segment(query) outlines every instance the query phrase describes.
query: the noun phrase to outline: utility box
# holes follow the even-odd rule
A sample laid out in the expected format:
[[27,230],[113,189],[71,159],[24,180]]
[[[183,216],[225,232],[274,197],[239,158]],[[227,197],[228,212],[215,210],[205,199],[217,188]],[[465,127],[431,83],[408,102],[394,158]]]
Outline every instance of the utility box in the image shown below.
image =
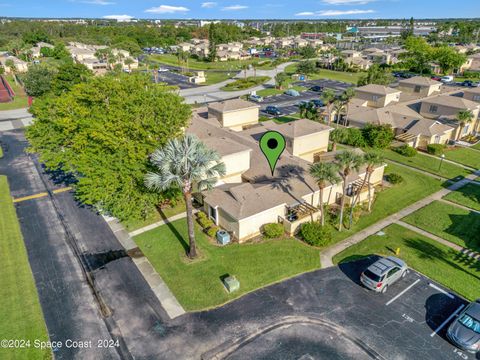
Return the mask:
[[228,293],[229,292],[230,293],[238,290],[240,286],[240,284],[238,280],[237,280],[235,276],[227,276],[223,281],[223,283]]
[[217,242],[222,245],[225,245],[229,243],[230,241],[230,235],[227,231],[221,230],[219,230],[216,234]]

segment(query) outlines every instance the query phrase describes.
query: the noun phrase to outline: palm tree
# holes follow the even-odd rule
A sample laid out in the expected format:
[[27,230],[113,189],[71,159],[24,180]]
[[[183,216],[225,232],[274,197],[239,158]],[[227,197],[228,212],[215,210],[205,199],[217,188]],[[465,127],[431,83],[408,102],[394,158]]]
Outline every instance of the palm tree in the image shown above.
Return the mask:
[[469,110],[462,110],[457,114],[456,119],[459,124],[459,131],[456,141],[460,140],[464,127],[473,120],[473,113]]
[[323,93],[322,92],[321,99],[326,106],[327,108],[328,117],[327,124],[330,125],[331,121],[331,106],[334,101],[336,96],[334,91],[331,89],[326,89]]
[[354,207],[359,201],[361,191],[364,187],[366,183],[368,187],[368,210],[370,213],[371,207],[371,184],[370,182],[371,176],[375,169],[375,167],[384,163],[384,159],[383,155],[379,152],[375,151],[371,151],[363,154],[363,163],[366,164],[366,169],[365,176],[352,204],[349,220],[349,226],[352,227],[353,217],[353,213]]
[[189,249],[188,254],[189,258],[195,258],[197,254],[195,239],[193,218],[192,197],[193,186],[196,185],[199,191],[206,189],[210,189],[216,184],[218,177],[225,175],[225,164],[220,161],[220,157],[216,151],[210,149],[194,135],[187,133],[184,137],[169,140],[165,146],[156,150],[152,155],[150,160],[152,164],[157,170],[157,172],[150,172],[146,175],[145,182],[147,188],[159,191],[164,191],[174,186],[178,186],[181,190],[183,194],[186,206],[188,232],[189,240]]
[[344,103],[346,111],[346,113],[344,122],[344,126],[348,125],[347,124],[349,112],[349,103],[351,99],[355,96],[355,92],[354,88],[350,87],[351,88],[347,88],[341,96],[341,99]]
[[340,123],[341,115],[345,112],[346,108],[345,103],[343,100],[339,99],[335,99],[333,103],[333,109],[336,114],[337,118],[337,121],[335,127],[339,127],[338,126]]
[[358,171],[363,162],[363,156],[356,153],[352,151],[346,150],[336,155],[335,158],[339,165],[340,169],[340,174],[342,178],[343,182],[341,205],[339,224],[339,231],[342,231],[343,227],[343,220],[345,201],[348,182],[347,181],[348,177],[353,170]]
[[338,175],[338,165],[334,163],[328,162],[318,162],[320,163],[313,164],[310,168],[310,174],[317,182],[320,191],[319,198],[320,205],[321,209],[321,221],[322,227],[325,223],[323,193],[326,186],[329,183],[333,185],[339,183],[341,179]]

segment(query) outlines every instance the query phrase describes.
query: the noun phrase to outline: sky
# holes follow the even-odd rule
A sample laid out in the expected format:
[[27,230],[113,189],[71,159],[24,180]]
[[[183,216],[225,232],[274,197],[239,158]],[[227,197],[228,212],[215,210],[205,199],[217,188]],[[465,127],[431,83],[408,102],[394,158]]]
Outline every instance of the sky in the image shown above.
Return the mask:
[[79,18],[114,18],[127,19],[131,18],[170,19],[291,19],[364,19],[387,18],[444,18],[480,17],[480,0],[461,0],[456,2],[449,0],[261,0],[217,0],[213,1],[181,0],[0,0],[0,16],[16,17]]

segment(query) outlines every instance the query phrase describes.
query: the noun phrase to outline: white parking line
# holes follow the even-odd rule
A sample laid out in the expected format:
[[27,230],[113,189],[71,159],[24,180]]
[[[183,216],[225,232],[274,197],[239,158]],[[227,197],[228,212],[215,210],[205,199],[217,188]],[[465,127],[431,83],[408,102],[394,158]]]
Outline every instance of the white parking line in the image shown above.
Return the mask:
[[454,299],[454,296],[446,291],[436,286],[435,284],[429,283],[429,286],[444,294],[449,297],[449,298]]
[[433,337],[455,316],[462,310],[465,305],[463,303],[459,308],[446,319],[430,336]]
[[386,307],[387,306],[393,302],[405,293],[411,288],[415,285],[421,280],[419,279],[417,279],[417,280],[401,292],[389,301],[386,303]]

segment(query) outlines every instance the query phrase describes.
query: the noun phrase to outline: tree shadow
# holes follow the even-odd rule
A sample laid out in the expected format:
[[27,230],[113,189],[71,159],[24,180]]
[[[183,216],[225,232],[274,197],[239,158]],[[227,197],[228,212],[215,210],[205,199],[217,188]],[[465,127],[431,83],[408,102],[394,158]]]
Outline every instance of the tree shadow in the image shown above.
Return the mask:
[[[189,250],[189,244],[172,223],[170,222],[165,214],[162,209],[158,208],[158,213],[159,211],[160,216],[165,223],[165,224],[174,235],[180,243],[184,249],[185,250],[185,254],[188,254]],[[184,220],[187,221],[186,217]]]
[[363,256],[361,255],[353,255],[346,258],[338,265],[339,269],[352,281],[358,285],[363,286],[360,281],[360,276],[363,271],[376,261],[382,257],[372,254]]
[[292,178],[296,178],[302,183],[313,193],[316,191],[307,181],[305,177],[306,172],[305,169],[297,165],[288,164],[280,166],[275,170],[276,174],[271,185],[272,189],[277,189],[288,194],[299,203],[305,202],[303,198],[297,198],[293,191],[293,187],[291,183]]
[[46,166],[42,163],[41,162],[41,167],[44,173],[48,176],[50,181],[52,181],[54,185],[60,185],[69,186],[77,183],[78,181],[75,177],[73,173],[68,173],[60,169],[51,170],[46,168]]
[[463,215],[449,214],[451,225],[444,230],[445,232],[461,239],[464,241],[467,247],[476,251],[480,251],[480,216],[477,212],[470,211],[467,215]]
[[[435,293],[427,298],[425,305],[425,322],[433,331],[437,330],[440,325],[457,309],[463,304],[464,305],[467,303],[459,297],[451,298],[445,294],[441,293]],[[449,340],[446,336],[446,332],[452,321],[455,321],[455,316],[451,321],[444,326],[437,334],[443,338]]]

